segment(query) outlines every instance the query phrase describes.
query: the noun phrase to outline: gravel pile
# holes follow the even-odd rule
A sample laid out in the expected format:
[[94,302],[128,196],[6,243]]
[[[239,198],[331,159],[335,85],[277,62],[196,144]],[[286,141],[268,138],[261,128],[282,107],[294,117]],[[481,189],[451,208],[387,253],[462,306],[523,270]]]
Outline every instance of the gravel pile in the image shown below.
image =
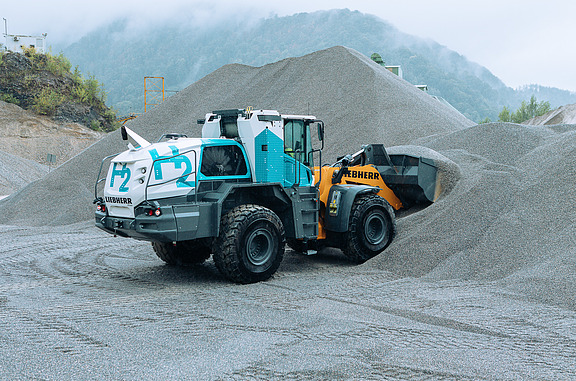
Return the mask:
[[[441,167],[443,185],[448,192],[429,208],[400,218],[398,222],[398,236],[386,252],[362,265],[394,272],[399,275],[438,280],[454,278],[499,282],[544,300],[576,307],[576,186],[576,125],[536,126],[495,123],[474,126],[471,122],[352,50],[337,47],[298,58],[288,59],[259,68],[237,65],[224,66],[171,98],[151,112],[131,122],[130,127],[152,141],[165,132],[183,132],[191,136],[201,135],[196,120],[213,109],[252,107],[277,109],[284,113],[313,114],[327,122],[325,161],[333,160],[338,155],[355,152],[362,144],[379,142],[393,147],[390,152],[422,152],[434,158]],[[100,161],[105,156],[126,149],[117,131],[96,143],[39,181],[0,202],[0,210],[7,224],[25,223],[31,225],[65,224],[91,219],[93,186]]]
[[373,266],[407,276],[420,277],[436,280],[455,278],[488,281],[496,280],[542,300],[563,304],[576,308],[576,186],[576,125],[562,127],[559,132],[552,128],[501,123],[494,123],[475,126],[439,137],[420,139],[420,143],[439,152],[458,164],[461,176],[451,193],[427,209],[399,220],[398,236],[385,254],[370,261],[366,266]]
[[153,112],[133,121],[130,127],[150,140],[156,140],[163,131],[185,132],[190,136],[201,136],[201,131],[196,121],[212,110],[252,107],[260,109],[275,109],[284,114],[311,114],[323,120],[326,126],[326,138],[323,162],[334,162],[338,156],[358,151],[362,144],[382,143],[388,146],[407,144],[420,137],[455,131],[474,124],[459,113],[424,93],[356,51],[342,47],[335,47],[301,57],[287,59],[261,67],[253,67],[237,64],[227,65],[210,74],[169,99]]
[[531,119],[522,123],[529,125],[547,125],[572,124],[576,124],[576,104],[572,104],[568,105],[562,106],[543,115]]
[[49,168],[48,167],[31,160],[26,159],[10,154],[6,152],[0,151],[0,197],[10,194],[20,189],[26,185],[41,178],[48,173]]
[[[302,57],[287,59],[258,68],[236,64],[224,66],[168,99],[154,110],[130,122],[128,126],[150,141],[155,141],[163,134],[169,132],[184,132],[190,137],[198,137],[202,134],[196,121],[212,110],[251,107],[266,109],[276,109],[285,114],[311,114],[323,119],[326,125],[326,148],[323,153],[323,162],[331,162],[341,155],[355,152],[365,143],[382,143],[388,146],[408,144],[416,138],[456,131],[473,124],[468,119],[409,84],[357,52],[343,47],[335,47]],[[61,166],[40,182],[27,187],[11,198],[0,201],[0,212],[9,217],[3,221],[7,224],[48,225],[73,223],[93,218],[93,187],[101,160],[105,156],[126,150],[126,146],[116,130]]]

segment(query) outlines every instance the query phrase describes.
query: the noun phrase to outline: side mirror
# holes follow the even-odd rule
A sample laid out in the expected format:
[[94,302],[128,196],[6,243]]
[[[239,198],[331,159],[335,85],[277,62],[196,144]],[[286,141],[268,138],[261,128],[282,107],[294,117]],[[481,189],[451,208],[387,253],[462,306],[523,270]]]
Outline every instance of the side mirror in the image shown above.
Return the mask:
[[323,141],[324,139],[324,124],[321,122],[319,122],[318,125],[318,137],[319,141]]
[[128,140],[128,135],[126,129],[126,127],[124,126],[122,126],[121,129],[122,140]]

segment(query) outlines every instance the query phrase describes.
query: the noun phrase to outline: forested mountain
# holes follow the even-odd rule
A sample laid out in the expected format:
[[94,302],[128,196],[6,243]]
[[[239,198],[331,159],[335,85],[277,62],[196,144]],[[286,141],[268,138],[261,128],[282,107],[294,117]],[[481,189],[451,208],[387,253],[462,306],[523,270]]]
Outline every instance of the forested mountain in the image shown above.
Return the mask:
[[[260,66],[289,57],[302,55],[341,44],[368,56],[377,51],[388,65],[402,65],[404,79],[412,83],[428,85],[430,94],[443,97],[467,117],[475,121],[488,117],[495,121],[503,106],[514,108],[524,99],[529,99],[536,87],[530,86],[517,91],[508,87],[488,70],[457,53],[431,40],[426,40],[403,33],[389,23],[375,16],[345,9],[296,14],[285,17],[271,17],[250,22],[240,19],[221,20],[208,25],[198,25],[166,23],[149,26],[135,33],[128,20],[117,20],[105,28],[84,37],[76,43],[62,49],[65,55],[84,72],[91,73],[104,84],[108,94],[109,103],[121,113],[142,112],[144,103],[144,76],[161,76],[165,78],[165,89],[172,91],[179,91],[214,70],[228,63],[237,63]],[[556,89],[537,87],[540,91],[536,93],[538,100],[549,100],[553,107],[576,102],[576,94]]]

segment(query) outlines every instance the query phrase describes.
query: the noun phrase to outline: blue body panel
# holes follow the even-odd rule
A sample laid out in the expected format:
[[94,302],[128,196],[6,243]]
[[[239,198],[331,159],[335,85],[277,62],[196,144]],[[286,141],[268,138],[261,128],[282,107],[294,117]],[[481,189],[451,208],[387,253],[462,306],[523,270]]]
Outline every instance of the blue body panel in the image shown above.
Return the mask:
[[311,186],[313,183],[312,171],[307,167],[284,152],[284,143],[282,139],[274,134],[268,129],[264,129],[255,139],[255,145],[256,149],[255,156],[255,182],[265,183],[266,182],[277,182],[283,184],[284,187],[290,187],[296,184],[302,186]]

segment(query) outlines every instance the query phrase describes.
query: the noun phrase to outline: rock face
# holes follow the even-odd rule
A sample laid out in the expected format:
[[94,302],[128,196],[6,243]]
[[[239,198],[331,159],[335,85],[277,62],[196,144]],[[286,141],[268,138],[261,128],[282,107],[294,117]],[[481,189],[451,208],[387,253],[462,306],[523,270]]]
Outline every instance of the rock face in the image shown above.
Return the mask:
[[[323,153],[322,162],[329,162],[344,154],[357,152],[366,143],[383,143],[388,146],[408,144],[416,138],[458,131],[474,124],[460,114],[419,90],[357,52],[343,47],[336,47],[297,58],[290,58],[258,68],[235,64],[224,66],[168,99],[150,112],[130,122],[128,126],[150,141],[155,141],[163,134],[169,132],[182,132],[191,137],[200,137],[201,133],[197,120],[204,117],[206,112],[219,109],[252,107],[267,109],[275,109],[285,114],[313,114],[326,123],[326,148]],[[35,225],[73,223],[93,218],[94,184],[101,160],[106,156],[126,150],[120,131],[115,131],[58,168],[38,183],[25,188],[13,197],[0,203],[0,211],[6,211],[9,216],[5,223],[13,224],[20,223]]]
[[[103,131],[111,131],[114,127],[112,122],[114,118],[100,97],[90,95],[99,93],[98,84],[95,80],[88,80],[92,93],[88,93],[84,78],[79,73],[71,74],[70,69],[70,63],[62,56],[57,57],[31,52],[24,54],[9,52],[2,54],[0,61],[0,100],[8,100],[27,110],[31,110],[39,104],[52,105],[39,107],[38,111],[44,115],[54,116],[60,123],[77,123],[89,126],[96,126]],[[38,102],[39,98],[43,98],[45,102]]]

